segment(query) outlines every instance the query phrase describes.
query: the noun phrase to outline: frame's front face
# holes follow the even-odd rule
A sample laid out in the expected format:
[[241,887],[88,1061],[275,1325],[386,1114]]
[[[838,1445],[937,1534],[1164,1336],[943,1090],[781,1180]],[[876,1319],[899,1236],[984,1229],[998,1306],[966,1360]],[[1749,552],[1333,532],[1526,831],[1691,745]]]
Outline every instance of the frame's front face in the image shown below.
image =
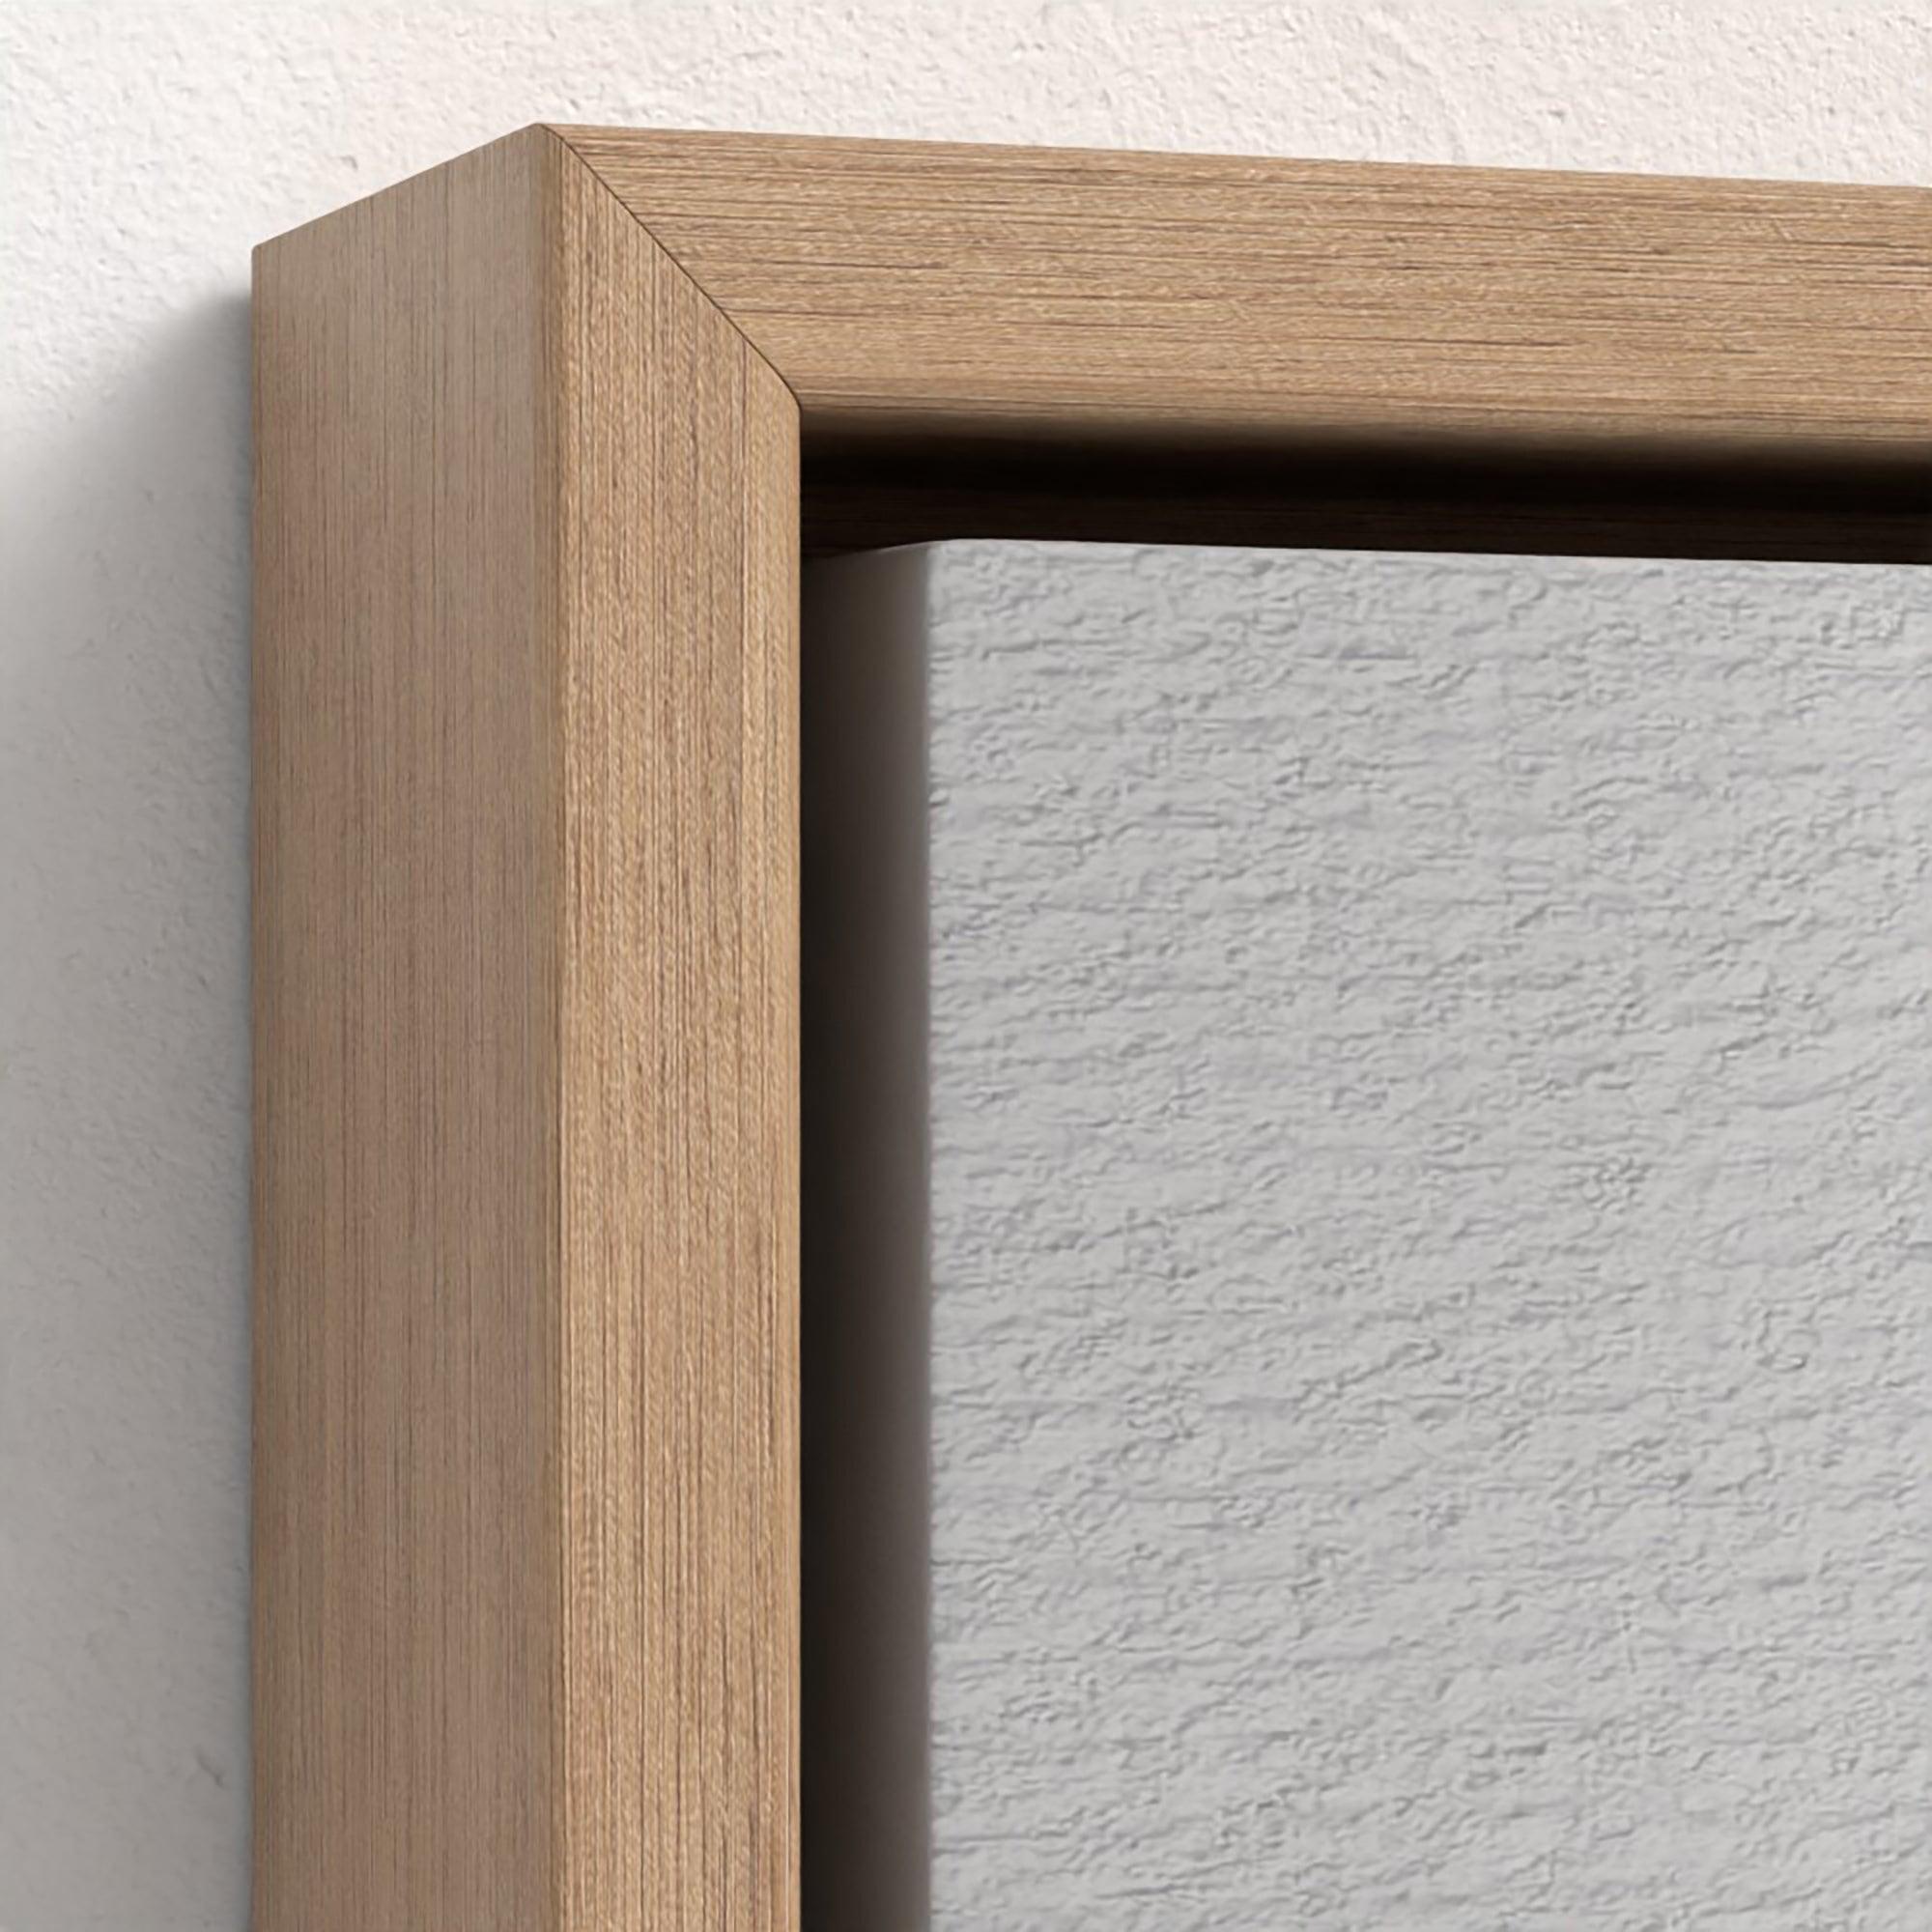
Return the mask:
[[798,1917],[798,574],[801,552],[973,532],[1868,560],[1932,559],[1932,196],[1919,192],[531,129],[266,246],[257,266],[257,1901],[263,1926],[795,1927]]

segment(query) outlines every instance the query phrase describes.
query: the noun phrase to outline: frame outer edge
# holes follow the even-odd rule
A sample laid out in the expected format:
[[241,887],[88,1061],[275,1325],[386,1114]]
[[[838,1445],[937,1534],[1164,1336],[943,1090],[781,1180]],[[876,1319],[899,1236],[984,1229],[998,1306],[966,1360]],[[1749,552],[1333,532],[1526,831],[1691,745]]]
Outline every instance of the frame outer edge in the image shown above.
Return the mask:
[[797,1156],[797,408],[786,386],[561,142],[531,128],[267,243],[255,252],[254,1020],[254,1917],[263,1932],[407,1925],[478,1932],[720,1926],[795,1932],[798,1895]]

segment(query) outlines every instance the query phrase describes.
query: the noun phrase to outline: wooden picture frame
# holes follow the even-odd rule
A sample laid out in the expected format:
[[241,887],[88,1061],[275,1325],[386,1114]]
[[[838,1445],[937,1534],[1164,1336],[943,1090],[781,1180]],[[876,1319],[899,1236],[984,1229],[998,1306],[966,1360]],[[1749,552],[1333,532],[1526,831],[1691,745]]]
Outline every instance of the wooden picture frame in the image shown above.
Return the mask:
[[255,1904],[263,1932],[707,1928],[789,1932],[799,1924],[799,579],[803,554],[972,533],[1769,559],[1932,560],[1932,194],[1917,190],[532,128],[266,244],[255,259]]

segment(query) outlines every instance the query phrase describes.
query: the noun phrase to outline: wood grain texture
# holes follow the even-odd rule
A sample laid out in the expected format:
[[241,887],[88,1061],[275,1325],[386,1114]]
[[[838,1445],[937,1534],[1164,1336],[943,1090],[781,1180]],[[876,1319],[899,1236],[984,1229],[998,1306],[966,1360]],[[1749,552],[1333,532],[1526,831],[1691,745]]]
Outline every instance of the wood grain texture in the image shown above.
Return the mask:
[[1028,431],[1172,423],[1189,437],[1350,431],[1753,442],[1847,442],[1923,456],[1932,450],[1932,190],[1156,155],[568,128],[560,132],[786,375],[811,425],[1004,420]]
[[563,176],[563,315],[554,340],[562,535],[553,590],[563,663],[563,1434],[566,1926],[788,1928],[796,1923],[798,1696],[798,452],[796,408],[781,381],[590,175],[574,167]]
[[257,253],[255,1676],[256,1921],[266,1932],[795,1926],[797,1887],[796,406],[763,360],[553,135],[532,129],[272,242]]
[[786,377],[805,415],[808,536],[816,549],[1011,531],[1096,538],[1907,559],[1932,555],[1932,191],[1915,189],[568,128],[558,130]]

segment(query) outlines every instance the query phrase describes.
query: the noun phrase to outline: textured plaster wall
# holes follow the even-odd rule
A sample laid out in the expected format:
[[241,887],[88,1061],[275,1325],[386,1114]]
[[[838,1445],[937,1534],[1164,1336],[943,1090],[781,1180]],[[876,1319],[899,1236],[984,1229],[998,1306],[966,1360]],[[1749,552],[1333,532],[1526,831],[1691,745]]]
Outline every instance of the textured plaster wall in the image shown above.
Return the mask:
[[[245,1013],[246,250],[256,239],[534,117],[1905,181],[1932,178],[1932,27],[1916,0],[977,0],[966,8],[875,0],[665,0],[665,4],[178,5],[16,0],[0,14],[0,1925],[7,1932],[239,1929],[245,1917]],[[1902,720],[1872,707],[1835,742],[1855,758],[1895,759]],[[1060,596],[1041,563],[1010,562],[999,599]],[[1885,1625],[1843,1627],[1847,1654],[1883,1652]],[[1854,1908],[1820,1906],[1810,1924],[1859,1923]],[[1169,1840],[1198,1864],[1206,1837]],[[1152,593],[1170,566],[1139,566]]]
[[981,545],[935,553],[930,594],[934,1888],[941,1928],[1305,1926],[1413,1932],[1923,1927],[1932,1909],[1932,1679],[1925,1649],[1932,1418],[1932,573]]

